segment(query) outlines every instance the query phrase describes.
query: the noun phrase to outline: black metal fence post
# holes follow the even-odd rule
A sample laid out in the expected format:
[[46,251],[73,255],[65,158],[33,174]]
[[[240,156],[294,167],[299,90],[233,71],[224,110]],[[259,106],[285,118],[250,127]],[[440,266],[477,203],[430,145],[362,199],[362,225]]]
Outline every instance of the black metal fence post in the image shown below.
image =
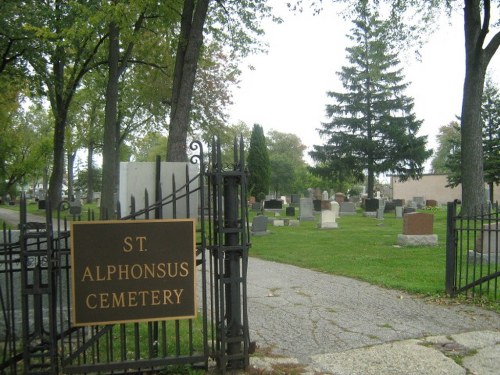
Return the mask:
[[446,250],[446,263],[445,286],[446,292],[451,296],[455,295],[456,289],[455,281],[456,273],[456,254],[457,251],[456,246],[457,242],[456,233],[456,219],[457,202],[456,200],[453,202],[448,202],[447,207],[447,227]]

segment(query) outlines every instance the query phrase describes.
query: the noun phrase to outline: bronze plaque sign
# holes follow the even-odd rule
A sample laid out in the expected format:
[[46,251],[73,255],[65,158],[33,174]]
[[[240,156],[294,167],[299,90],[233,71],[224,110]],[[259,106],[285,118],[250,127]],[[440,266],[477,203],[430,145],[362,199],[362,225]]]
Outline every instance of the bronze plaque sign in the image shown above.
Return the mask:
[[195,221],[191,219],[173,220],[107,221],[85,222],[73,222],[71,226],[71,236],[73,316],[74,326],[186,318],[193,318],[196,314],[196,266]]

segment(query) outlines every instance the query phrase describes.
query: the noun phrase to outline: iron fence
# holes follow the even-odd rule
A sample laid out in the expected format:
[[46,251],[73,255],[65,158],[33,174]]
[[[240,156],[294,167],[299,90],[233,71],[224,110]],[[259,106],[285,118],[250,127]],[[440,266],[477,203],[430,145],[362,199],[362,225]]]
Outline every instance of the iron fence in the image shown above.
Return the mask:
[[461,294],[474,298],[483,298],[498,302],[500,298],[499,286],[500,268],[500,216],[498,203],[484,207],[477,215],[463,216],[458,212],[460,201],[448,202],[447,223],[447,245],[446,268],[446,291],[453,296]]

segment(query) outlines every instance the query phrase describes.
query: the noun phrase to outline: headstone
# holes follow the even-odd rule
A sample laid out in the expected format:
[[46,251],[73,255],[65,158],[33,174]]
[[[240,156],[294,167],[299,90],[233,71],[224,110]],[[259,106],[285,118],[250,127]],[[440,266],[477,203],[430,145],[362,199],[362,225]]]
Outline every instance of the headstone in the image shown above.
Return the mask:
[[315,188],[313,194],[313,199],[320,200],[322,199],[322,193],[320,188]]
[[414,213],[416,212],[416,208],[412,207],[405,207],[403,211],[404,213],[405,214]]
[[438,238],[436,234],[433,234],[433,224],[434,216],[431,214],[414,212],[414,213],[405,214],[403,220],[403,234],[398,234],[398,244],[404,246],[436,246],[438,242]]
[[416,205],[417,206],[415,207],[420,209],[425,207],[425,198],[423,196],[419,196],[417,197],[413,197],[413,201],[414,201]]
[[291,201],[290,205],[294,207],[299,207],[300,203],[300,195],[298,194],[291,194]]
[[426,203],[425,203],[427,207],[436,207],[437,205],[437,201],[435,200],[429,199],[431,200],[426,200]]
[[434,215],[425,213],[411,213],[404,215],[403,228],[403,234],[410,235],[426,235],[433,234],[433,225]]
[[345,194],[341,192],[339,192],[335,194],[335,202],[336,200],[339,204],[345,201]]
[[281,210],[283,207],[283,201],[278,199],[269,199],[271,200],[266,200],[264,203],[264,209],[276,210]]
[[299,219],[302,221],[312,221],[314,220],[313,211],[313,202],[312,198],[308,197],[306,198],[300,198],[300,210],[299,215],[300,213]]
[[323,202],[319,199],[313,199],[313,205],[314,211],[319,212],[321,211],[321,202]]
[[376,212],[379,207],[379,200],[374,198],[369,198],[365,199],[365,211],[370,212]]
[[289,220],[289,224],[287,225],[292,226],[298,226],[300,225],[300,221],[299,220],[291,219]]
[[262,215],[257,215],[259,216],[255,216],[252,222],[252,228],[251,230],[253,235],[263,235],[268,234],[267,228],[268,224],[268,219],[266,216]]
[[476,251],[472,250],[469,251],[469,262],[477,264],[477,263],[494,264],[500,264],[500,222],[493,222],[490,224],[485,224],[476,241]]
[[321,220],[319,226],[322,229],[334,229],[338,227],[338,223],[336,223],[336,218],[334,213],[330,210],[323,210],[321,213]]
[[331,210],[331,202],[328,200],[322,200],[321,203],[321,210]]
[[336,219],[337,218],[340,216],[340,207],[339,203],[335,201],[331,201],[331,210],[334,214]]
[[388,213],[389,212],[394,212],[396,206],[394,202],[387,202],[385,203],[384,212]]
[[273,226],[277,227],[281,227],[285,226],[285,221],[282,219],[275,219],[273,222]]
[[393,199],[393,202],[397,208],[399,206],[404,206],[405,202],[405,200],[403,199]]
[[403,207],[401,206],[396,206],[395,209],[395,214],[396,218],[403,218]]
[[249,200],[249,204],[251,205],[255,203],[256,201],[256,200],[255,196],[250,196]]
[[252,212],[253,211],[260,211],[262,207],[262,203],[260,202],[256,202],[251,205]]
[[290,206],[286,208],[285,212],[286,216],[293,216],[291,217],[295,216],[295,208],[296,207]]
[[341,216],[354,215],[356,214],[355,205],[353,202],[342,202],[340,205],[340,214]]
[[376,218],[379,220],[384,220],[384,208],[379,208],[376,212]]
[[329,200],[329,196],[327,191],[326,190],[322,192],[322,199],[323,201],[327,201]]

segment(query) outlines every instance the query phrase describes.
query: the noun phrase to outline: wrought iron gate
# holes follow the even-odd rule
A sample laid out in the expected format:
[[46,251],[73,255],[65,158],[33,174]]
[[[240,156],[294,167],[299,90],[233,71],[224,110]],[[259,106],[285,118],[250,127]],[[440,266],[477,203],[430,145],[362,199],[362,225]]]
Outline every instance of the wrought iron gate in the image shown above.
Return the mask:
[[484,208],[479,214],[465,218],[457,212],[459,205],[458,201],[448,203],[447,222],[446,280],[446,292],[453,296],[463,293],[471,297],[481,297],[498,302],[500,298],[499,284],[500,274],[500,214],[498,203]]
[[[233,160],[227,166],[223,165],[220,143],[216,140],[212,143],[209,161],[205,163],[201,142],[193,142],[189,147],[195,153],[190,159],[192,164],[199,164],[199,174],[190,177],[187,166],[184,180],[177,189],[178,178],[173,176],[172,191],[168,196],[162,197],[158,175],[154,203],[141,210],[135,211],[135,199],[131,198],[131,212],[122,220],[161,219],[163,206],[171,205],[173,218],[188,217],[190,212],[190,196],[197,195],[199,203],[197,226],[196,262],[201,281],[199,285],[200,294],[198,318],[79,327],[73,326],[71,318],[71,284],[70,233],[67,220],[60,215],[69,207],[64,203],[57,208],[57,219],[53,219],[50,202],[46,202],[46,218],[44,223],[31,223],[26,220],[26,201],[21,202],[20,231],[10,231],[3,227],[3,241],[0,245],[0,347],[2,354],[0,365],[0,374],[119,373],[154,373],[171,366],[190,364],[194,367],[208,368],[209,358],[214,358],[222,374],[229,369],[239,369],[248,367],[249,338],[246,299],[246,271],[250,244],[247,213],[246,178],[243,142],[235,140]],[[186,211],[181,213],[176,206],[182,201]],[[87,220],[93,220],[93,214],[89,213]],[[82,220],[73,214],[72,220]],[[144,200],[148,202],[147,191]]]

